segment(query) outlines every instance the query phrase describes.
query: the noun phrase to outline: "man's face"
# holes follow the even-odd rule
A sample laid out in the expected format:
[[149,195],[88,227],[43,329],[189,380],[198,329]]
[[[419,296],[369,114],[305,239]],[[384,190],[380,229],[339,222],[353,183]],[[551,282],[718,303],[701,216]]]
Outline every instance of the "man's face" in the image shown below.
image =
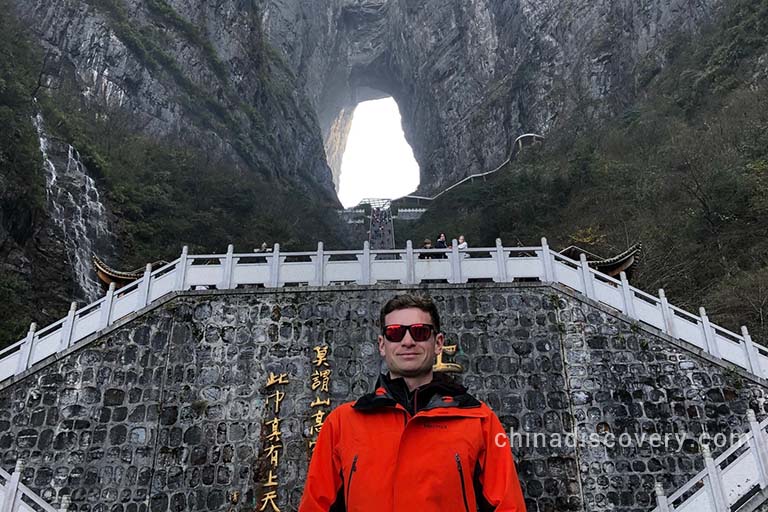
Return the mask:
[[[383,335],[379,335],[378,340],[380,354],[385,360],[393,378],[402,377],[416,377],[425,375],[431,372],[437,354],[441,353],[444,342],[444,337],[442,333],[437,334],[433,332],[429,339],[425,341],[417,342],[412,339],[410,332],[406,332],[404,338],[399,342],[392,342],[385,339]],[[429,313],[417,308],[408,308],[393,311],[385,316],[385,326],[394,324],[407,325],[422,323],[429,324],[433,323]]]

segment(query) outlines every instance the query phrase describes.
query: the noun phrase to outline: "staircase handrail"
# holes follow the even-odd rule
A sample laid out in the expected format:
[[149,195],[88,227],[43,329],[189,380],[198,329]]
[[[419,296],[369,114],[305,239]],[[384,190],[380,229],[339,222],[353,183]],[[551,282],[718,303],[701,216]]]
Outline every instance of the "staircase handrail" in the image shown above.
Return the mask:
[[23,497],[35,504],[44,512],[65,512],[67,508],[66,499],[63,507],[57,511],[52,505],[47,502],[21,482],[21,475],[24,465],[24,460],[17,459],[14,472],[11,474],[0,468],[0,476],[6,483],[0,484],[0,488],[3,492],[0,493],[0,511],[4,511],[14,512],[32,509],[22,501]]
[[[758,485],[760,490],[768,489],[768,435],[765,430],[768,425],[768,417],[758,424],[754,411],[749,410],[747,415],[750,431],[740,436],[739,440],[713,460],[710,450],[706,445],[701,447],[706,467],[677,490],[667,497],[660,483],[656,484],[657,507],[651,512],[695,511],[700,512],[720,512],[724,510],[731,510],[733,505],[749,497]],[[734,482],[728,487],[722,476],[731,470],[735,470],[739,464],[745,465],[742,478]],[[746,445],[746,450],[734,459],[733,454]],[[697,484],[701,486],[696,492],[690,493]]]
[[[499,239],[494,247],[459,249],[455,239],[448,249],[419,249],[409,241],[404,249],[371,249],[367,241],[360,250],[326,250],[320,241],[317,251],[281,252],[277,243],[271,252],[235,253],[231,244],[225,254],[189,255],[186,246],[179,258],[157,269],[146,268],[143,277],[119,289],[112,287],[97,301],[79,308],[74,303],[66,317],[38,331],[34,323],[25,338],[0,351],[0,382],[24,372],[31,366],[65,350],[170,293],[193,289],[234,289],[241,285],[279,288],[293,283],[319,287],[343,284],[372,285],[381,282],[414,285],[424,280],[459,284],[475,280],[509,283],[522,278],[561,284],[632,318],[701,349],[712,356],[732,363],[763,379],[768,376],[768,349],[753,342],[744,326],[740,335],[709,322],[703,307],[697,316],[669,304],[662,289],[657,297],[630,286],[623,272],[618,280],[591,268],[584,257],[574,260],[551,250],[544,239],[539,247],[504,247]],[[421,259],[422,254],[434,257]]]

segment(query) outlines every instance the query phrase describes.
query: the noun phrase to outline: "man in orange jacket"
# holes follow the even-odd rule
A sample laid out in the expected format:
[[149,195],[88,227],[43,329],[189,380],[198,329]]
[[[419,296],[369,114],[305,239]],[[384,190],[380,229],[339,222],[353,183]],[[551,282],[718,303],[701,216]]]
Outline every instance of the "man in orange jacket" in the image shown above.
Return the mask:
[[489,407],[468,394],[466,388],[453,383],[441,374],[433,375],[432,367],[444,344],[438,311],[430,299],[400,294],[384,304],[380,315],[382,334],[378,336],[378,348],[390,371],[381,375],[374,392],[340,406],[329,415],[320,432],[310,465],[299,512],[353,511],[358,512],[467,512],[472,511],[525,512],[525,506],[511,451],[505,440],[503,426]]

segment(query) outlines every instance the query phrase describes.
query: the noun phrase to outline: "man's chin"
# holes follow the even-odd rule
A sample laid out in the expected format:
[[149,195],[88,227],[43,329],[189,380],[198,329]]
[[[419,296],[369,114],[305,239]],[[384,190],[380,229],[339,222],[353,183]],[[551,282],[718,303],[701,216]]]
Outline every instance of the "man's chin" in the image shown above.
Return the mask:
[[398,368],[394,373],[400,376],[409,378],[420,377],[426,376],[430,374],[432,370],[430,366],[430,368]]

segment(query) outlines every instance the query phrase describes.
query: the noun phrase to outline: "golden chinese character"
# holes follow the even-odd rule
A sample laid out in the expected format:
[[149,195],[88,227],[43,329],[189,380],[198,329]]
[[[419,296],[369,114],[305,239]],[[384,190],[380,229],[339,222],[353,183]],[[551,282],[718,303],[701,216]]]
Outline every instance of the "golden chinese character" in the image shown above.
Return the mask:
[[277,486],[278,484],[277,479],[276,481],[276,476],[270,468],[267,481],[264,485],[266,487]]
[[309,448],[310,452],[313,451],[317,443],[317,439],[313,439],[309,441]]
[[275,418],[265,423],[270,426],[271,426],[271,430],[267,437],[268,440],[280,441],[281,435],[282,433],[279,427],[279,424],[281,420],[280,418]]
[[277,506],[274,501],[277,497],[277,491],[268,491],[262,498],[262,504],[259,510],[260,512],[265,510],[268,504],[271,505],[273,512],[280,512],[280,510]]
[[316,407],[324,405],[326,406],[330,406],[330,398],[322,399],[320,397],[316,397],[316,398],[310,405],[310,407]]
[[270,463],[273,467],[277,467],[279,464],[280,449],[283,447],[279,444],[272,444],[268,446],[266,455],[269,457]]
[[285,396],[285,392],[279,391],[281,390],[276,390],[275,393],[268,395],[267,400],[267,404],[269,404],[270,399],[275,398],[275,414],[279,414],[280,404]]
[[316,354],[315,359],[311,362],[317,367],[324,366],[328,367],[329,365],[327,360],[327,356],[329,348],[328,346],[317,346],[313,348]]
[[288,384],[287,373],[283,373],[276,376],[273,372],[270,372],[267,380],[266,387],[268,388],[276,384]]
[[319,432],[324,422],[326,411],[320,409],[311,416],[314,420],[314,424],[310,428],[310,435],[314,435],[314,434]]
[[322,422],[323,424],[325,418],[326,412],[325,410],[320,409],[311,416],[313,417],[315,421],[315,425],[322,425]]
[[329,391],[329,385],[331,370],[315,370],[312,375],[311,389],[314,390],[320,389],[320,391],[327,392]]

